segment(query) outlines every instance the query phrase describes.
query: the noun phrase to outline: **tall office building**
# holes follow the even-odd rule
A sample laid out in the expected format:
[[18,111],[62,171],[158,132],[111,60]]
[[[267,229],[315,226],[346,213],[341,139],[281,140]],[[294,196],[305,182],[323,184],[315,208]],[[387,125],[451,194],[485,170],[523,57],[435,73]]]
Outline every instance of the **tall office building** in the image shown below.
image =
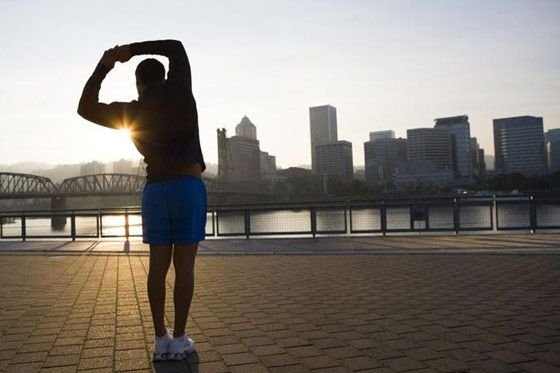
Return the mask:
[[424,187],[434,185],[442,187],[452,184],[454,179],[453,175],[453,171],[449,168],[444,169],[437,167],[433,161],[415,159],[417,160],[409,160],[399,164],[399,165],[395,172],[394,181],[395,185],[400,188],[407,186],[414,185]]
[[464,179],[468,179],[472,177],[472,163],[471,156],[470,133],[470,126],[467,115],[462,115],[453,117],[439,118],[435,119],[435,128],[444,128],[449,130],[451,137],[452,161],[453,171],[456,178]]
[[503,118],[493,120],[496,172],[504,174],[518,173],[528,176],[538,176],[546,173],[547,168],[542,117],[524,116],[519,117]]
[[[394,174],[396,169],[399,164],[407,160],[407,144],[406,139],[384,138],[375,139],[364,143],[365,169],[365,175],[366,183],[371,184],[376,184],[385,183],[393,181]],[[370,139],[372,138],[370,132]]]
[[257,181],[261,179],[260,156],[259,142],[258,140],[243,136],[233,136],[227,139],[230,156],[231,172],[229,181],[237,182],[242,181]]
[[337,133],[337,121],[336,108],[329,105],[323,105],[325,106],[309,107],[310,119],[310,128],[311,150],[312,171],[318,174],[316,154],[316,146],[335,142],[338,140]]
[[132,168],[133,170],[132,161],[121,159],[121,160],[113,162],[113,173],[124,174],[132,174]]
[[432,161],[438,169],[444,169],[453,170],[452,165],[452,160],[451,137],[449,130],[445,128],[419,128],[407,130],[407,158],[409,161],[420,160]]
[[250,121],[248,117],[244,116],[241,121],[236,127],[236,135],[228,138],[224,128],[217,130],[218,146],[218,180],[225,182],[250,182],[273,177],[276,170],[276,157],[260,150],[259,142],[256,136],[256,126]]
[[395,132],[392,130],[386,130],[382,131],[374,131],[369,133],[370,142],[371,141],[382,139],[391,139],[395,138]]
[[82,176],[105,173],[105,164],[96,161],[92,161],[81,165],[80,168],[80,175]]
[[470,138],[470,145],[471,149],[470,153],[473,176],[478,177],[483,177],[486,173],[486,164],[485,160],[484,149],[480,148],[476,137]]
[[255,140],[257,140],[257,136],[256,127],[249,119],[247,116],[244,116],[239,124],[235,127],[235,131],[237,136],[241,136]]
[[560,171],[560,128],[558,129],[552,129],[546,132],[546,145],[548,153],[549,171],[551,173],[555,173]]
[[267,153],[269,152],[260,151],[260,161],[261,177],[264,179],[270,179],[275,175],[276,171],[276,157]]
[[316,146],[316,160],[317,174],[322,175],[339,177],[344,180],[353,180],[353,167],[352,144],[347,141],[342,140]]

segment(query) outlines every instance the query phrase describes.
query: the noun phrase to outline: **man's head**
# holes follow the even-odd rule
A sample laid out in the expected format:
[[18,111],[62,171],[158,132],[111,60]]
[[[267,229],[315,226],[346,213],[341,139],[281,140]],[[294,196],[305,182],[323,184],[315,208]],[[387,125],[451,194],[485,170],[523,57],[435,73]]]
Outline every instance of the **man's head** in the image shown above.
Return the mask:
[[165,69],[162,63],[157,60],[153,58],[148,58],[139,63],[136,69],[136,84],[139,96],[146,87],[154,84],[163,83],[165,79]]

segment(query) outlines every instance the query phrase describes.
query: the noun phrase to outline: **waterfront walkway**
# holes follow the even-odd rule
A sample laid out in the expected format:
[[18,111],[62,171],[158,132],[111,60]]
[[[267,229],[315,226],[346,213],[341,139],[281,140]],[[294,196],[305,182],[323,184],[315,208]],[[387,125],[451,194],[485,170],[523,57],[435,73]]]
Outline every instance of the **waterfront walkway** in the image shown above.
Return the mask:
[[[0,371],[15,372],[111,372],[115,371],[160,372],[394,372],[472,371],[477,372],[560,371],[560,234],[530,235],[406,236],[303,239],[213,240],[203,242],[197,262],[195,295],[188,327],[199,348],[183,362],[151,364],[150,358],[153,338],[146,290],[147,247],[139,242],[95,241],[0,241]],[[167,318],[172,319],[172,299],[168,295]],[[172,292],[173,270],[169,271],[168,294]]]

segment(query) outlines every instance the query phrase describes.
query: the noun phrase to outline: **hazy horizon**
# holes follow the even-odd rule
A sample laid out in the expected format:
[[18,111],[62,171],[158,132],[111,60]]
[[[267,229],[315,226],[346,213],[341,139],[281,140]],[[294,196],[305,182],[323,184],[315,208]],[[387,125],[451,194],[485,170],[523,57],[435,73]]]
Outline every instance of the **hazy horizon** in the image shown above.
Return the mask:
[[[433,126],[433,118],[466,114],[470,116],[471,132],[488,154],[493,154],[492,119],[521,115],[543,116],[545,129],[560,127],[560,52],[556,46],[560,37],[560,1],[472,1],[463,3],[447,1],[357,1],[291,1],[265,4],[255,1],[196,3],[169,1],[155,5],[144,2],[100,2],[76,5],[69,1],[39,2],[0,1],[3,19],[0,25],[2,84],[0,90],[1,164],[33,161],[60,164],[140,158],[129,139],[121,133],[88,123],[76,114],[77,102],[84,84],[104,50],[114,45],[150,39],[173,38],[183,41],[191,62],[194,94],[198,105],[201,143],[206,162],[217,163],[216,129],[225,127],[230,137],[243,116],[247,115],[256,126],[262,150],[276,156],[277,164],[284,168],[310,163],[309,106],[331,104],[337,108],[339,138],[353,142],[354,165],[363,165],[363,145],[371,131],[393,129],[398,137],[406,137],[406,129]],[[104,82],[100,96],[103,102],[136,99],[133,68],[144,57],[136,57],[127,64],[118,64]]]

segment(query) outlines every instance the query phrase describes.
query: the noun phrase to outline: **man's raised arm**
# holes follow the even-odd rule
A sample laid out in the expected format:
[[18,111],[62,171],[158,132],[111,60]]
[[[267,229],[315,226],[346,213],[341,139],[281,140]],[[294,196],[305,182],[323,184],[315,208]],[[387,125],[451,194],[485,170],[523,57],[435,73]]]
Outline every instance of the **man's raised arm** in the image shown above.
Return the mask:
[[[169,61],[168,84],[176,85],[186,89],[190,92],[192,90],[190,65],[184,46],[180,41],[174,40],[160,40],[156,41],[148,41],[128,44],[130,56],[143,55],[148,54],[161,55],[167,57]],[[124,48],[127,46],[123,46],[118,49]]]
[[98,97],[102,82],[108,73],[114,66],[116,59],[116,48],[106,50],[92,75],[85,84],[79,103],[77,113],[85,119],[94,123],[107,127],[116,129],[123,128],[126,124],[128,113],[130,107],[130,103],[115,102],[108,104],[100,103]]

